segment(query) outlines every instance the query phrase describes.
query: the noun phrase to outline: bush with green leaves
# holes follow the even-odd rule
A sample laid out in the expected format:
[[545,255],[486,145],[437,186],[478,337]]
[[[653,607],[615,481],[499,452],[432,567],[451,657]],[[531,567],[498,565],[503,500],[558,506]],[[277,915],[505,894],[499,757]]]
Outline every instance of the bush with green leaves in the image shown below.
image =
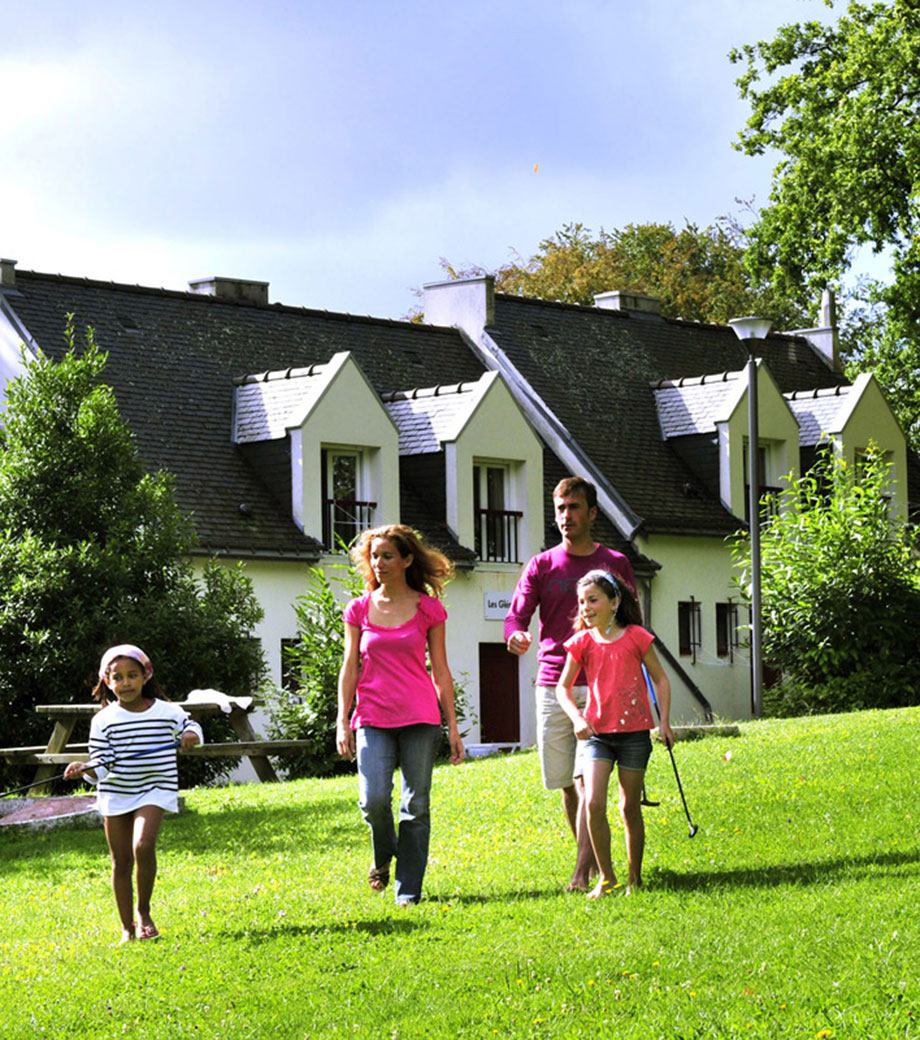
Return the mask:
[[[902,518],[892,518],[889,505],[889,466],[873,445],[861,461],[859,473],[827,448],[812,471],[792,483],[780,494],[778,515],[761,525],[761,581],[764,661],[784,672],[783,683],[765,697],[765,708],[779,714],[897,706],[920,703],[920,656],[917,652],[916,620],[920,615],[920,570],[917,531]],[[734,561],[744,572],[738,583],[744,596],[750,600],[750,543],[746,534],[733,542]]]
[[[103,382],[106,359],[89,328],[82,351],[76,347],[71,323],[65,332],[69,350],[59,362],[23,354],[27,371],[8,385],[0,468],[0,722],[7,745],[28,746],[47,742],[49,719],[34,712],[35,705],[86,700],[95,681],[99,658],[107,646],[124,642],[140,644],[150,656],[165,694],[179,700],[194,687],[214,687],[231,694],[251,694],[260,684],[264,668],[261,651],[250,635],[263,614],[247,576],[209,560],[198,579],[188,559],[196,540],[193,524],[176,506],[173,477],[166,472],[146,473],[131,433],[119,413],[113,390]],[[224,775],[233,767],[232,759],[181,759],[182,781],[186,786]],[[23,772],[0,764],[0,777],[7,783]],[[212,737],[227,730],[219,719],[207,726]]]
[[[310,741],[306,748],[286,754],[284,764],[287,777],[328,776],[353,770],[354,766],[339,756],[336,747],[337,684],[344,648],[343,601],[361,595],[366,588],[352,564],[339,563],[326,566],[332,575],[317,567],[311,572],[307,592],[294,603],[298,635],[297,642],[285,648],[285,662],[289,680],[284,688],[268,692],[269,722],[266,729],[271,739],[294,739]],[[461,736],[473,719],[468,704],[464,680],[455,678],[455,705]],[[450,752],[445,727],[440,754],[444,757]],[[335,585],[342,591],[337,597]]]
[[336,748],[337,680],[343,657],[344,641],[343,606],[334,586],[342,588],[342,598],[350,599],[364,592],[364,585],[352,567],[343,563],[330,565],[326,570],[335,572],[331,576],[318,567],[311,571],[307,591],[295,601],[294,608],[297,621],[297,642],[284,648],[284,665],[289,678],[284,689],[271,690],[267,696],[269,716],[267,732],[271,739],[293,739],[310,741],[305,748],[285,754],[284,766],[287,777],[326,776],[349,771],[354,767],[338,755]]

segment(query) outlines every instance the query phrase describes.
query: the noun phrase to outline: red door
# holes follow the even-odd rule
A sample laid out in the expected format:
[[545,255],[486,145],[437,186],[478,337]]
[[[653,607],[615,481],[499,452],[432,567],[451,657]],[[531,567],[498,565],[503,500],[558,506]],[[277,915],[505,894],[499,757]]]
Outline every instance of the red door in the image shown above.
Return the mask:
[[520,707],[518,658],[507,651],[504,643],[479,643],[480,723],[481,739],[482,743],[518,743],[520,739]]

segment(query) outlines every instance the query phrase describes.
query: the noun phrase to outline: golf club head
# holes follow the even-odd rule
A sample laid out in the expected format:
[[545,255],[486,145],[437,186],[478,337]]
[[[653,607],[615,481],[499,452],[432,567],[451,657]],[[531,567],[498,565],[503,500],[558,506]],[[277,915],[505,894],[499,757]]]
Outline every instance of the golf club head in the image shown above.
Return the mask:
[[640,804],[646,807],[656,807],[660,806],[660,801],[654,801],[650,800],[646,797],[643,797]]
[[699,829],[697,825],[691,823],[689,826],[689,837],[692,839],[697,833]]

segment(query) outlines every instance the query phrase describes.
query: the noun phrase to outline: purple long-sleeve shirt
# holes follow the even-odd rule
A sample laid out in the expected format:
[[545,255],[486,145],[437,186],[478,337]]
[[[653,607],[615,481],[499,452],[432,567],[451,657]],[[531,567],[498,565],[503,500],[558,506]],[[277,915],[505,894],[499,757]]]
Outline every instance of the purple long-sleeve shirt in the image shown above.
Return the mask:
[[[505,641],[516,631],[527,631],[534,614],[539,608],[538,666],[537,685],[554,686],[561,676],[566,658],[564,643],[573,633],[573,624],[578,612],[576,585],[579,579],[590,571],[598,568],[614,572],[635,590],[635,578],[628,558],[623,554],[598,544],[593,553],[588,556],[569,554],[561,543],[551,549],[534,556],[525,567],[517,584],[504,625]],[[575,683],[585,684],[583,673]]]

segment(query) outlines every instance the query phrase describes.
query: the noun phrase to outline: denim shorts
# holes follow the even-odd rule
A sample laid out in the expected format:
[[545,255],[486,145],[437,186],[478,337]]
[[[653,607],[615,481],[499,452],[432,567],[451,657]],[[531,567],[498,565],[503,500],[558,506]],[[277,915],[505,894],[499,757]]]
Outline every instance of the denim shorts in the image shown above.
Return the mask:
[[622,768],[641,771],[646,769],[652,750],[650,734],[648,730],[621,733],[617,732],[596,734],[587,739],[585,749],[585,756],[588,761],[604,761],[617,764]]

